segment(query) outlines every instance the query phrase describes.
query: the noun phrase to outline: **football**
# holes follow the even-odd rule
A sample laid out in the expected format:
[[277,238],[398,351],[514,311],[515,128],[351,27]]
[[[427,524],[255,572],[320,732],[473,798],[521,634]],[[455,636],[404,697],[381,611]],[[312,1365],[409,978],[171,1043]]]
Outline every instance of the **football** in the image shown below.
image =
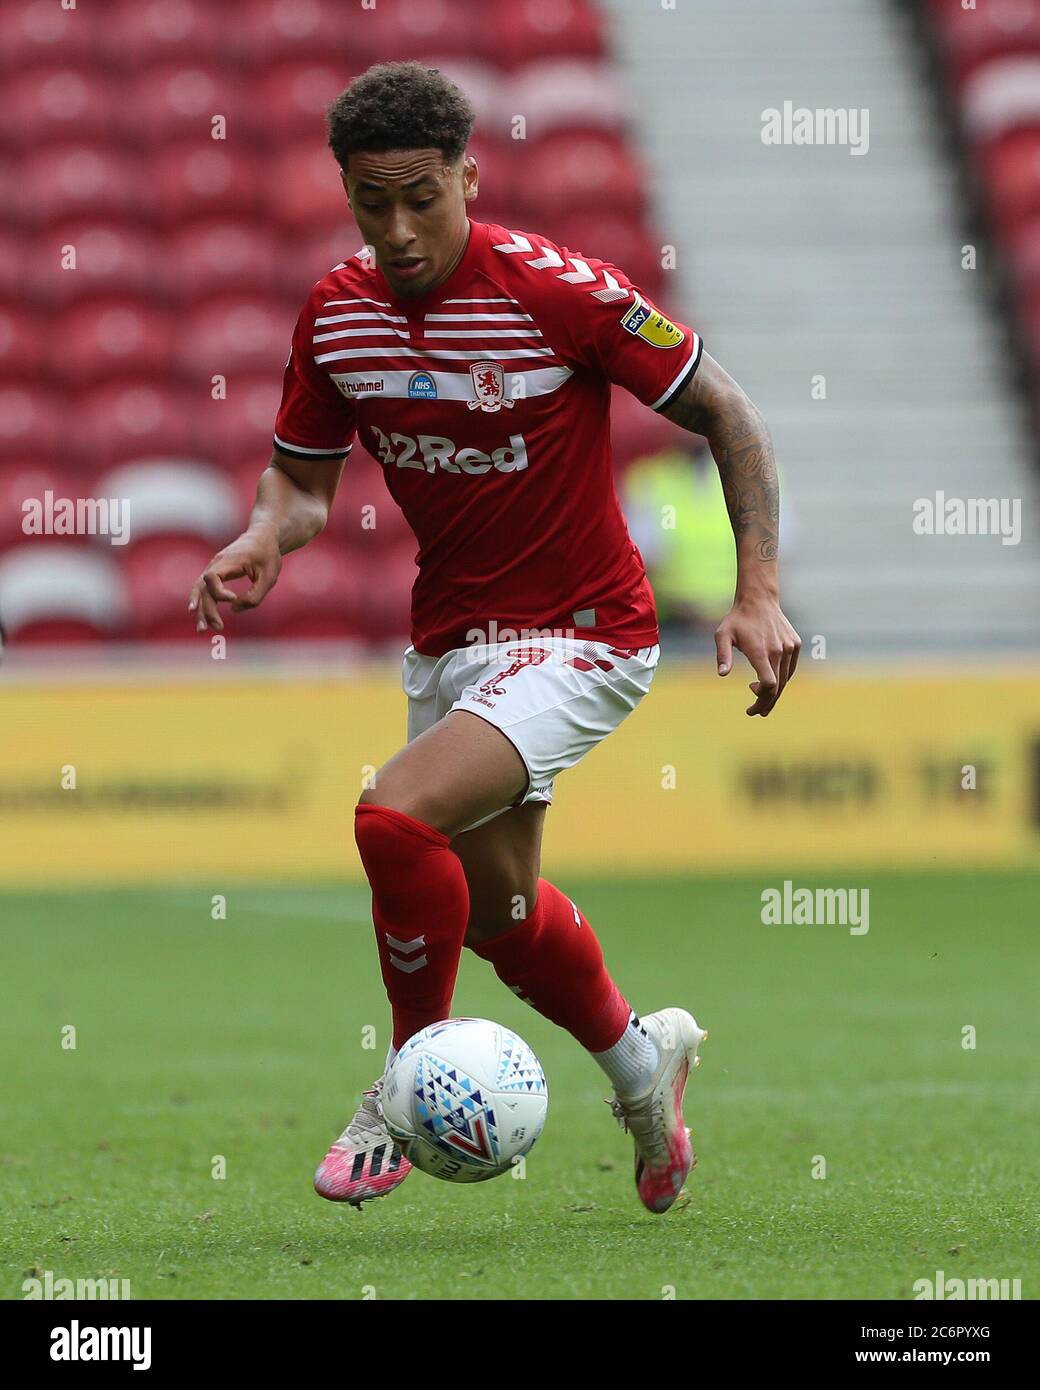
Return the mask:
[[421,1030],[406,1042],[386,1073],[380,1104],[388,1130],[413,1166],[437,1178],[454,1182],[478,1182],[497,1176],[514,1167],[516,1160],[529,1152],[543,1130],[549,1095],[543,1069],[531,1048],[513,1031],[492,1021],[476,1018],[456,1018],[440,1021]]

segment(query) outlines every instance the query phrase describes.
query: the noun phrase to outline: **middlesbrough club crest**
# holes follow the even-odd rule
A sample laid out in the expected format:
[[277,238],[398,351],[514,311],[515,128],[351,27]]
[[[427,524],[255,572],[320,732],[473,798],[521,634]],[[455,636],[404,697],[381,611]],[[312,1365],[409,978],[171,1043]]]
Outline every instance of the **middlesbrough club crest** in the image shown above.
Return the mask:
[[476,399],[467,403],[470,410],[480,409],[486,412],[496,412],[503,408],[512,409],[515,402],[504,397],[504,372],[502,366],[497,362],[487,360],[474,363],[470,368],[471,381]]

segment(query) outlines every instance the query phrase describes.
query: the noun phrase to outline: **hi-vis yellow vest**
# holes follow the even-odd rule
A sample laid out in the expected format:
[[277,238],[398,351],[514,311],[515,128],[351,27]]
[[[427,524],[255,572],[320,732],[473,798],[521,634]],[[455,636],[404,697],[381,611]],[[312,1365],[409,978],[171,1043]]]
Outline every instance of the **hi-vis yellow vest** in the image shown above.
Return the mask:
[[733,601],[736,578],[735,544],[717,468],[709,456],[707,466],[698,466],[688,453],[669,451],[635,460],[626,471],[623,484],[625,504],[639,510],[643,527],[655,526],[653,558],[647,557],[650,575],[661,618],[670,617],[678,603],[695,605],[708,618],[721,620]]

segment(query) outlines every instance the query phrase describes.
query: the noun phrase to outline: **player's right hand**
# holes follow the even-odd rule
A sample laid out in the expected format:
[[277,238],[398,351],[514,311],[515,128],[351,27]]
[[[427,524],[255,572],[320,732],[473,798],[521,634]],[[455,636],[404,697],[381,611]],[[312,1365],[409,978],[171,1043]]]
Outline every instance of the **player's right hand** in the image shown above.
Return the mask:
[[[188,607],[189,615],[197,615],[196,632],[203,632],[209,629],[222,633],[224,626],[218,607],[222,603],[228,603],[234,613],[257,607],[276,582],[281,568],[281,555],[275,528],[251,528],[215,555],[192,587]],[[250,587],[239,595],[228,587],[228,581],[244,577],[251,581]]]

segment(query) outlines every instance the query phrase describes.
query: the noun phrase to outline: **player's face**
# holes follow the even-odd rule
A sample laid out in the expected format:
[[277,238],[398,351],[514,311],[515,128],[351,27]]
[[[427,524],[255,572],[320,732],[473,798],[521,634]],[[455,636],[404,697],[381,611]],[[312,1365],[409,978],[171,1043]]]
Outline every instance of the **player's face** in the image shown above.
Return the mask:
[[447,166],[442,151],[433,149],[350,155],[348,167],[342,178],[355,219],[366,243],[373,247],[377,265],[394,291],[403,296],[423,294],[449,275],[461,257],[467,237],[467,202],[476,196],[477,168],[471,156]]

